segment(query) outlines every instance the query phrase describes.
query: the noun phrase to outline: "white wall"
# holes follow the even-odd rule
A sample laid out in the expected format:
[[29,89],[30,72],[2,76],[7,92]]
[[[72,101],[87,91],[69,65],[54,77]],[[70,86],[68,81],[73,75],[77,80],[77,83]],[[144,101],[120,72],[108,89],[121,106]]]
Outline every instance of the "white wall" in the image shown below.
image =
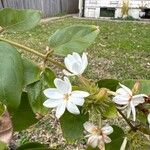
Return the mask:
[[[85,17],[91,17],[98,18],[100,15],[100,7],[109,7],[116,8],[115,14],[115,18],[122,17],[121,11],[122,3],[123,0],[85,0]],[[129,16],[132,16],[134,18],[139,19],[140,8],[138,7],[144,6],[142,7],[146,6],[144,7],[150,8],[150,0],[130,0],[129,5]]]

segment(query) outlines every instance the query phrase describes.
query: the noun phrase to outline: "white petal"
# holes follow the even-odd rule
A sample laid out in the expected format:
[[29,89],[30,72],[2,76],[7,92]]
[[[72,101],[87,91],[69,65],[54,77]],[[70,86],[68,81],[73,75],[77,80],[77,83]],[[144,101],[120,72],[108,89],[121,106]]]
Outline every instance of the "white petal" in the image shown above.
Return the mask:
[[63,72],[66,76],[74,76],[76,74],[73,74],[64,69]]
[[59,91],[60,92],[63,94],[67,94],[71,92],[72,88],[71,84],[68,78],[65,77],[64,79],[65,81],[62,80],[57,78],[54,80],[54,83],[56,87]]
[[150,124],[150,114],[149,112],[147,119],[149,124]]
[[111,140],[108,136],[105,135],[103,136],[104,140],[105,143],[110,143],[111,141]]
[[120,148],[120,150],[126,150],[127,141],[127,137],[125,137],[122,144]]
[[51,99],[62,99],[63,97],[63,95],[55,88],[48,88],[50,89],[46,89],[42,92],[44,92],[45,96]]
[[76,114],[80,114],[80,112],[77,106],[74,104],[68,101],[67,104],[67,110],[71,113]]
[[136,112],[135,107],[132,102],[131,100],[130,105],[133,117],[133,121],[137,120],[136,119]]
[[73,73],[77,75],[81,75],[82,74],[84,70],[82,68],[82,64],[78,63],[74,63],[72,66]]
[[123,105],[125,105],[129,103],[129,97],[127,96],[122,95],[118,95],[114,97],[113,100],[116,104]]
[[110,126],[107,125],[102,128],[101,129],[104,134],[108,135],[112,133],[113,132],[113,128]]
[[120,86],[132,96],[132,92],[129,88],[124,85],[119,83]]
[[84,102],[84,99],[82,98],[74,97],[70,96],[69,101],[76,105],[81,106],[83,106]]
[[132,97],[132,101],[134,106],[136,106],[140,104],[140,103],[144,103],[145,102],[144,97],[146,97],[146,95],[142,94],[138,94],[140,95],[136,95]]
[[94,148],[96,148],[98,145],[99,141],[99,137],[98,136],[94,136],[94,135],[90,137],[89,137],[88,141],[88,145],[90,145]]
[[76,61],[77,62],[82,63],[82,60],[79,54],[75,52],[74,51],[72,55]]
[[95,125],[89,122],[85,122],[83,125],[85,130],[89,132],[90,133],[94,132],[92,131],[97,127]]
[[88,63],[88,61],[86,53],[83,53],[82,58],[82,62],[84,67],[84,71],[86,67],[87,67]]
[[82,91],[73,91],[72,93],[72,97],[77,97],[81,98],[84,97],[88,97],[90,94],[88,92]]
[[60,98],[59,100],[57,99],[50,99],[46,100],[43,104],[45,107],[49,108],[53,108],[58,106],[61,102]]
[[131,109],[130,105],[128,105],[127,110],[127,118],[129,118],[131,114]]
[[117,94],[122,95],[129,96],[129,93],[123,88],[119,88],[116,92]]
[[64,60],[65,65],[67,69],[71,72],[73,72],[72,67],[73,64],[75,63],[74,58],[72,59],[71,60],[69,56],[67,56]]
[[58,106],[56,110],[56,116],[58,119],[64,114],[66,107],[66,103],[64,102],[59,105]]

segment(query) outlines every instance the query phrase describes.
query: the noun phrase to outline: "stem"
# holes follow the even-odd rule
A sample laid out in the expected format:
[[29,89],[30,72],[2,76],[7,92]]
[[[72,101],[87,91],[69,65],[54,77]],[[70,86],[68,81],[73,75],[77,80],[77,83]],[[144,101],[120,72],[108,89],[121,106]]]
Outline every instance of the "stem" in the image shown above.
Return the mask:
[[121,111],[122,110],[117,109],[117,110],[124,119],[134,132],[136,132],[137,128],[131,124],[131,123]]
[[65,69],[65,66],[57,61],[53,60],[52,58],[46,58],[47,56],[47,53],[46,55],[42,53],[38,52],[35,50],[28,47],[22,45],[14,42],[6,39],[0,38],[0,41],[3,41],[11,44],[26,51],[31,53],[37,55],[37,56],[42,58],[45,59],[45,58],[49,61],[61,68],[64,69]]

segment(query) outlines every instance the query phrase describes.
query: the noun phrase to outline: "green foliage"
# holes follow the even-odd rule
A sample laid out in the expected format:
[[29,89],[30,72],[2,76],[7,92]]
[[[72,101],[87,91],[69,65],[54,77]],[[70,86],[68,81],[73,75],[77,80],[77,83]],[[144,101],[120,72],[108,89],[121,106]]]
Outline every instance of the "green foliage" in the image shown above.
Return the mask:
[[10,8],[7,8],[0,10],[0,26],[6,30],[11,32],[18,31],[25,31],[30,29],[36,26],[39,22],[41,18],[41,13],[39,11],[31,10],[18,10]]
[[31,142],[33,143],[27,143],[23,145],[22,145],[15,150],[54,150],[52,149],[47,148],[44,144],[42,144],[35,142]]
[[43,93],[43,92],[46,88],[53,87],[54,85],[55,74],[54,73],[51,69],[47,68],[46,67],[41,75],[40,80],[27,86],[28,95],[30,104],[34,113],[36,113],[40,115],[47,115],[45,114],[49,111],[48,110],[47,108],[43,106],[43,104],[46,99],[46,98]]
[[9,110],[9,111],[11,114],[13,127],[14,131],[20,131],[26,129],[33,124],[37,122],[37,119],[34,117],[36,117],[31,108],[30,103],[29,105],[29,100],[27,94],[28,93],[23,92],[22,94],[20,106],[19,105],[18,109],[14,110]]
[[6,144],[0,141],[0,150],[8,150],[8,148]]
[[102,112],[102,116],[108,118],[106,119],[115,118],[117,115],[117,110],[115,104],[111,102],[108,102],[105,106],[103,111]]
[[35,112],[33,113],[36,113],[40,115],[45,115],[48,111],[48,109],[47,108],[43,106],[43,104],[46,99],[43,93],[44,88],[43,85],[42,81],[38,81],[34,83],[29,85],[27,88],[29,100],[31,106],[33,111]]
[[[149,95],[150,93],[150,80],[140,80],[140,86],[139,93],[144,94],[145,94]],[[137,80],[124,80],[123,83],[124,84],[131,89],[132,89],[136,81]]]
[[40,66],[38,66],[30,60],[26,59],[28,58],[23,58],[22,61],[23,61],[24,75],[24,85],[28,85],[37,81],[40,79],[40,75],[41,71],[39,67]]
[[97,36],[99,32],[99,30],[97,26],[85,25],[74,25],[61,29],[57,30],[52,36],[50,36],[49,40],[49,44],[52,49],[54,49],[54,53],[60,55],[65,55],[69,54],[73,52],[77,52],[80,53],[82,52],[92,44]]
[[20,55],[15,48],[11,46],[11,45],[4,42],[0,42],[0,101],[5,104],[9,107],[16,108],[19,106],[20,102],[23,85],[23,67],[21,57]]
[[44,73],[43,71],[43,76],[45,84],[49,87],[54,87],[54,80],[56,76],[54,72],[49,68],[45,68]]
[[112,91],[116,91],[119,81],[114,79],[101,79],[103,80],[99,80],[97,83],[99,88],[107,88],[111,90]]
[[89,116],[87,115],[89,114],[86,114],[80,113],[80,115],[76,115],[72,114],[67,111],[66,111],[62,117],[60,119],[61,128],[63,133],[63,135],[69,143],[70,141],[71,143],[80,138],[83,136],[83,130],[84,132],[83,124],[87,121],[88,121]]
[[112,139],[110,140],[112,140],[111,143],[106,144],[106,150],[112,150],[112,148],[115,148],[115,150],[120,150],[120,148],[121,146],[125,135],[123,130],[119,127],[115,125],[112,126],[114,131],[113,132],[111,135],[108,136]]

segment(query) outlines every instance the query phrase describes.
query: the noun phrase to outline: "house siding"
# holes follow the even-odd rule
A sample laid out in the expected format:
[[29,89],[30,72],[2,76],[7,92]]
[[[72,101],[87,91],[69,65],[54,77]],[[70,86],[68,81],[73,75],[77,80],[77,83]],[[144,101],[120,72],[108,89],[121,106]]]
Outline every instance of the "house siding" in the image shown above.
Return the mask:
[[[85,7],[84,11],[85,17],[92,17],[96,18],[100,17],[100,9],[103,8],[115,8],[115,16],[113,17],[117,18],[122,17],[121,9],[123,2],[123,0],[106,0],[108,1],[104,0],[85,0],[85,4],[84,9]],[[141,18],[139,16],[141,9],[138,7],[145,6],[146,8],[150,8],[150,0],[130,0],[129,3],[129,13],[128,11],[129,16],[131,16],[136,19],[137,19]]]

